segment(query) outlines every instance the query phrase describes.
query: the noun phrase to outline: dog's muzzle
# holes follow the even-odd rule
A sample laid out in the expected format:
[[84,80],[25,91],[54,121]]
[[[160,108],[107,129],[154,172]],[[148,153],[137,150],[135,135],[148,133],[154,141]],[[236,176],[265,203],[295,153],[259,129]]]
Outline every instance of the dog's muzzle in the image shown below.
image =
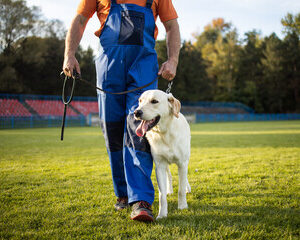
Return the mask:
[[140,137],[143,137],[146,133],[146,132],[151,130],[151,129],[157,125],[160,119],[160,116],[159,115],[151,120],[142,120],[140,124],[139,125],[136,130],[136,134]]

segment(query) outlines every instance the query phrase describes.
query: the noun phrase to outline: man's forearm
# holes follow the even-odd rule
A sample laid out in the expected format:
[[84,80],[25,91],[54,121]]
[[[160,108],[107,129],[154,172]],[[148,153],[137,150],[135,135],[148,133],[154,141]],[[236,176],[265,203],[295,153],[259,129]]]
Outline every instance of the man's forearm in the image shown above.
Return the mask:
[[179,27],[177,20],[171,20],[170,23],[166,24],[166,37],[168,56],[168,60],[177,62],[175,63],[177,64],[178,62],[180,49],[181,45],[181,41]]
[[85,17],[81,15],[76,15],[72,22],[71,26],[68,31],[66,38],[65,45],[65,49],[64,58],[63,69],[64,73],[68,76],[72,76],[73,74],[74,68],[80,75],[80,67],[75,55],[76,52],[80,42],[86,25],[88,21],[89,20]]
[[179,27],[177,20],[178,19],[174,19],[163,23],[165,27],[166,31],[166,38],[167,48],[168,60],[162,64],[162,65],[157,75],[161,75],[161,76],[169,81],[173,80],[176,75],[176,72],[178,63],[179,55],[181,44],[180,34]]
[[66,37],[65,46],[65,57],[68,56],[75,56],[75,54],[79,45],[86,25],[88,20],[87,18],[81,15],[76,15],[72,22],[71,27],[70,27]]

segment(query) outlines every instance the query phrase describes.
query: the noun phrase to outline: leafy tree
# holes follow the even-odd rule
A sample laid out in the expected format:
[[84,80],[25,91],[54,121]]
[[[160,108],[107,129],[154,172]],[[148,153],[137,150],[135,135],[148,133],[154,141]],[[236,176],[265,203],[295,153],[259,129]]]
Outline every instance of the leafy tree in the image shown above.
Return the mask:
[[284,82],[286,83],[285,87],[287,94],[284,100],[285,104],[285,111],[300,111],[300,40],[296,33],[292,32],[287,34],[283,41],[283,49],[284,47],[283,56],[283,65],[285,76]]
[[[82,75],[84,79],[90,82],[95,86],[96,86],[96,71],[94,62],[94,58],[93,51],[90,47],[86,50],[83,50],[80,46],[77,53],[77,58],[80,64],[81,72]],[[79,82],[78,82],[76,86],[76,95],[80,93],[80,96],[95,96],[96,94],[96,90],[90,86],[86,85],[85,83]]]
[[260,94],[261,98],[264,108],[272,112],[283,112],[284,108],[284,104],[283,100],[286,94],[285,71],[283,65],[283,54],[284,50],[283,47],[282,42],[274,32],[273,34],[265,39],[265,48],[263,52],[264,56],[262,60],[262,64],[264,76],[260,84]]
[[299,13],[295,15],[290,14],[292,13],[288,13],[281,21],[281,22],[284,27],[284,31],[286,34],[290,34],[295,33],[298,37],[299,39],[300,33],[300,13]]
[[[240,48],[238,44],[238,37],[237,33],[235,29],[230,30],[230,24],[226,24],[220,20],[216,22],[219,24],[213,23],[206,28],[209,32],[213,28],[218,35],[216,39],[211,41],[207,41],[207,43],[199,48],[206,63],[206,69],[208,76],[211,80],[212,84],[214,87],[213,96],[214,94],[214,100],[219,101],[231,101],[233,98],[233,92],[236,82],[238,67],[239,56]],[[205,32],[198,39],[202,40],[202,36],[205,36]],[[202,45],[203,41],[200,44],[196,44],[198,47]],[[223,26],[228,26],[226,28]]]
[[[167,53],[167,48],[166,41],[164,40],[159,40],[156,42],[155,49],[157,53],[158,58],[158,62],[159,66],[166,61],[167,61],[168,58]],[[168,82],[161,77],[159,77],[158,85],[159,89],[166,89],[168,84]]]
[[0,92],[6,93],[20,93],[23,89],[21,81],[18,79],[16,70],[13,66],[15,59],[13,58],[9,55],[0,54]]
[[289,13],[281,20],[281,22],[284,28],[285,37],[283,41],[284,46],[285,50],[283,54],[284,60],[284,67],[286,71],[286,81],[287,79],[286,87],[288,92],[287,96],[285,100],[286,106],[287,111],[300,111],[300,13],[293,15]]
[[253,108],[259,112],[263,112],[264,110],[260,101],[258,93],[258,85],[263,75],[262,70],[261,64],[261,60],[263,56],[263,40],[260,36],[260,33],[255,30],[246,33],[244,41],[245,45],[241,49],[238,66],[238,70],[236,82],[235,91],[234,101],[241,102]]
[[22,93],[51,94],[58,94],[61,92],[61,88],[62,84],[59,78],[59,73],[63,59],[64,41],[56,38],[47,38],[33,37],[29,37],[19,42],[16,51],[16,59],[14,65],[15,71],[16,69],[18,75],[18,79],[22,79],[23,86]]
[[184,101],[200,101],[207,100],[211,99],[211,87],[205,70],[205,66],[204,61],[201,55],[201,52],[196,49],[190,42],[184,42],[181,49],[177,75],[175,80],[176,82],[176,88],[174,88],[174,94]]
[[64,39],[66,35],[67,32],[63,23],[63,22],[57,19],[52,19],[48,20],[46,19],[42,19],[44,20],[39,20],[34,31],[35,31],[33,35],[47,38],[48,37],[53,38]]
[[5,51],[3,50],[9,51],[12,44],[21,38],[28,36],[34,28],[35,24],[39,17],[39,9],[36,7],[31,7],[31,8],[26,5],[26,1],[22,0],[0,0],[0,51]]
[[229,30],[230,32],[232,25],[231,23],[226,23],[223,18],[215,18],[217,19],[213,19],[212,22],[208,24],[204,27],[204,31],[200,34],[193,34],[193,35],[196,40],[195,45],[198,49],[202,49],[206,44],[212,43],[212,44],[216,42],[218,38],[219,34],[220,35],[226,34]]

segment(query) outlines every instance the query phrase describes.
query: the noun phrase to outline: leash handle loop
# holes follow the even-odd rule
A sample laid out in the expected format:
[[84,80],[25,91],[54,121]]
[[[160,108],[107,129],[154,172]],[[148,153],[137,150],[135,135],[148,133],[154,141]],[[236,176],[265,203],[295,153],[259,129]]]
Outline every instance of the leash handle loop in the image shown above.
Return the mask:
[[[76,81],[76,77],[72,76],[72,77],[65,76],[64,81],[62,93],[62,100],[65,105],[66,105],[70,104],[73,98],[75,86]],[[66,98],[65,93],[66,84],[68,80],[72,80],[72,86],[70,95],[69,99]]]
[[[62,96],[62,101],[64,105],[64,110],[62,123],[61,134],[61,141],[63,141],[64,137],[64,131],[66,119],[67,108],[68,106],[71,102],[73,98],[75,86],[76,80],[76,76],[68,77],[66,74],[65,76],[63,85]],[[65,96],[67,81],[72,79],[72,85],[69,99]],[[61,76],[63,76],[62,73]]]

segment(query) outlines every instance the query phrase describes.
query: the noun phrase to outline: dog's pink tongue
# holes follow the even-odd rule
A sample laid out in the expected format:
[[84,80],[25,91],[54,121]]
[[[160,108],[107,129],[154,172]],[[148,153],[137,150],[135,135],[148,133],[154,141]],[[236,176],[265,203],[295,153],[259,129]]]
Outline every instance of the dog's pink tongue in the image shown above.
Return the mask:
[[136,131],[137,136],[141,137],[144,136],[148,129],[149,124],[148,121],[144,121],[144,119],[137,128]]

